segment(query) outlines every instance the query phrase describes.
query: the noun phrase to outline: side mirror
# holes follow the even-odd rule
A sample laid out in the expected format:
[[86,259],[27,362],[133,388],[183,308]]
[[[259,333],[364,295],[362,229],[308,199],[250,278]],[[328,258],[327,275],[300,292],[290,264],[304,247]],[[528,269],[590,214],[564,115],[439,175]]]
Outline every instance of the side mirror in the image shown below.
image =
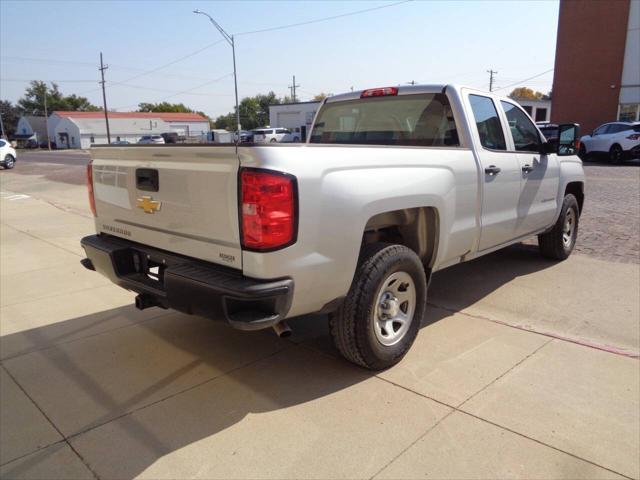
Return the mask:
[[540,154],[545,155],[547,155],[552,154],[557,152],[557,139],[553,138],[552,138],[541,144],[540,145]]
[[558,135],[557,154],[560,156],[565,156],[576,155],[577,153],[579,141],[579,124],[561,124],[558,128]]

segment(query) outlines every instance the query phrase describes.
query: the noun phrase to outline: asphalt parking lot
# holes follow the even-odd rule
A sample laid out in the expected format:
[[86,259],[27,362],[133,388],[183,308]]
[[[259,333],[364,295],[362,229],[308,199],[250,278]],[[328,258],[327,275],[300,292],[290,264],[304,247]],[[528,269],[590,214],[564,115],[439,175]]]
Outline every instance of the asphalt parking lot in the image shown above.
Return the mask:
[[544,261],[532,244],[519,245],[436,274],[429,295],[429,306],[422,330],[410,354],[396,367],[374,375],[340,360],[330,344],[324,316],[308,316],[292,321],[293,337],[279,340],[272,332],[238,332],[222,324],[157,308],[138,312],[131,304],[134,296],[80,266],[79,238],[92,232],[93,221],[87,209],[84,170],[88,158],[83,153],[41,152],[21,155],[13,171],[0,171],[0,396],[0,477],[8,478],[640,478],[640,165],[585,164],[589,183],[577,251],[564,263]]

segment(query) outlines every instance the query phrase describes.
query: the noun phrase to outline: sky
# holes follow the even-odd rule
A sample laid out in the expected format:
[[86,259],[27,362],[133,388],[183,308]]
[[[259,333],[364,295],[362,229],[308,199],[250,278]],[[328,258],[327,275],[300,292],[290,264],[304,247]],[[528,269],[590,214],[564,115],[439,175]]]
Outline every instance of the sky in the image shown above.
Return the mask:
[[[547,93],[552,85],[559,1],[274,1],[216,1],[194,0],[154,1],[60,1],[0,0],[0,99],[14,102],[23,95],[29,80],[56,81],[64,94],[80,94],[101,107],[99,56],[101,51],[109,68],[105,71],[108,110],[133,111],[140,102],[178,102],[214,117],[233,111],[234,101],[232,50],[205,16],[192,13],[195,8],[208,12],[228,33],[235,35],[239,97],[274,91],[279,96],[290,95],[293,74],[296,78],[298,99],[304,101],[321,92],[337,94],[350,90],[410,83],[457,83],[488,90],[490,69],[497,71],[494,88],[507,95],[515,86],[526,86]],[[246,33],[299,23],[303,25],[262,32]],[[337,15],[341,17],[313,23],[305,23]]]

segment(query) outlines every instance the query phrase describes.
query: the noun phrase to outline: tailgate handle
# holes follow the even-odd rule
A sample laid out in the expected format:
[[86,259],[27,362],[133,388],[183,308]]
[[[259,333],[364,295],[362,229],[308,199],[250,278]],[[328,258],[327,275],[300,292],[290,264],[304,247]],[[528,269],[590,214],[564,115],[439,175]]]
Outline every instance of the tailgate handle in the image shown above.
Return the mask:
[[158,170],[145,168],[136,169],[136,187],[140,190],[154,192],[158,192],[159,188],[159,177]]

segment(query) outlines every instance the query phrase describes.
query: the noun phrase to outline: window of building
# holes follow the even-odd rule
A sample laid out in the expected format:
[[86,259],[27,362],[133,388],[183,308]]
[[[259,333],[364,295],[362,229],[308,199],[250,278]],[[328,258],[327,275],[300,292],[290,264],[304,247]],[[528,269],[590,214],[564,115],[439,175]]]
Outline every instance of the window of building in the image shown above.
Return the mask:
[[500,101],[501,105],[505,112],[516,151],[524,151],[539,152],[540,140],[537,128],[535,126],[524,112],[514,105],[508,102]]
[[93,144],[95,143],[95,139],[94,136],[91,136],[90,139],[90,143]]
[[74,138],[72,135],[71,140],[72,145],[75,145],[75,136]]
[[506,144],[502,127],[496,108],[491,98],[477,95],[470,95],[469,98],[481,143],[483,147],[496,150],[506,150]]
[[532,113],[532,106],[523,106],[523,108],[531,117]]
[[640,104],[620,104],[619,109],[618,121],[626,121],[631,122],[640,120],[639,112],[640,108],[639,110]]
[[117,136],[116,139],[116,141],[120,142],[121,141],[121,137],[119,136]]
[[538,122],[542,122],[547,120],[547,108],[537,108],[535,114],[535,121]]

